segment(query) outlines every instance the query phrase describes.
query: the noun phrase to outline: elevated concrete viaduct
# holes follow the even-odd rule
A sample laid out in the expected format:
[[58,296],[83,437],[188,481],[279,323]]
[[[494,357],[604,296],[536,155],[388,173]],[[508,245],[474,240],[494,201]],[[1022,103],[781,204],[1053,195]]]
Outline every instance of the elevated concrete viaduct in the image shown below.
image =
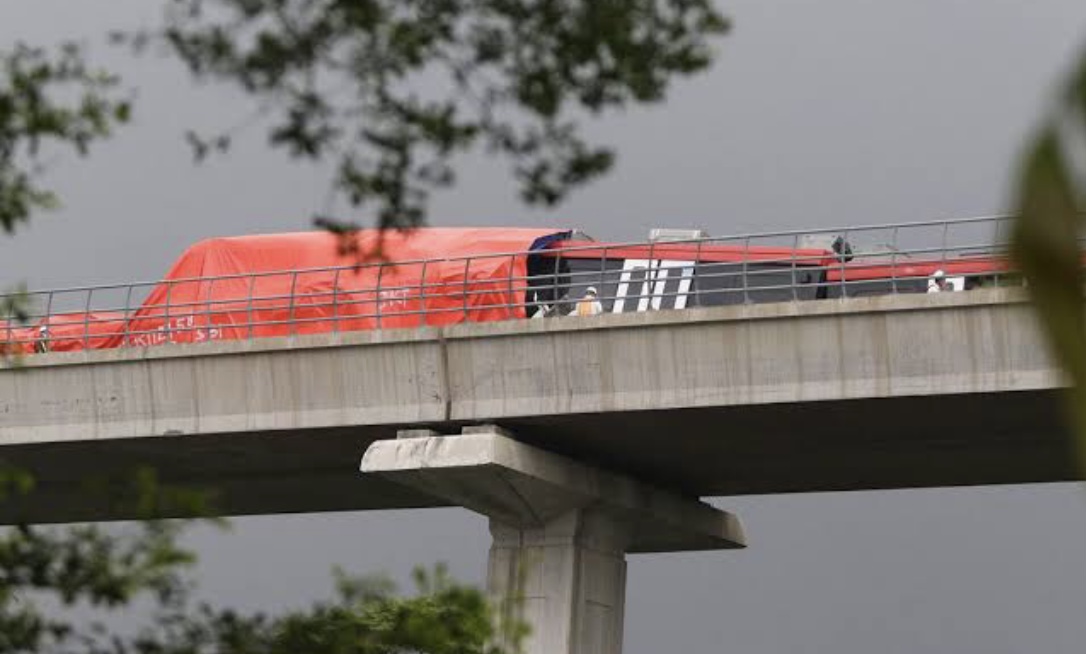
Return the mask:
[[[456,326],[452,327],[33,356],[18,370],[0,371],[0,457],[37,475],[40,491],[0,509],[0,520],[65,521],[127,517],[123,510],[82,490],[86,477],[121,472],[136,464],[153,465],[166,481],[215,488],[224,513],[241,514],[462,505],[489,516],[495,538],[489,583],[499,598],[526,592],[539,635],[531,644],[531,652],[619,652],[625,552],[741,546],[743,537],[734,518],[697,501],[701,496],[1063,481],[1076,479],[1057,394],[1064,380],[1048,358],[1024,296],[1009,288],[934,295],[904,295]],[[528,565],[527,586],[512,583],[510,561]],[[668,515],[694,516],[691,522],[661,519]],[[637,535],[652,532],[655,545]]]
[[498,423],[524,442],[697,496],[1059,481],[1075,479],[1056,393],[1062,379],[1047,357],[1028,306],[1017,292],[997,289],[930,296],[898,296],[457,326],[445,328],[39,355],[25,359],[22,369],[0,371],[0,454],[8,462],[29,467],[42,479],[41,497],[25,509],[34,520],[74,520],[103,516],[74,491],[88,473],[103,474],[138,462],[154,464],[173,482],[213,483],[223,491],[224,509],[236,514],[442,505],[441,499],[377,480],[357,479],[357,459],[371,443],[412,427],[456,434],[463,425]]

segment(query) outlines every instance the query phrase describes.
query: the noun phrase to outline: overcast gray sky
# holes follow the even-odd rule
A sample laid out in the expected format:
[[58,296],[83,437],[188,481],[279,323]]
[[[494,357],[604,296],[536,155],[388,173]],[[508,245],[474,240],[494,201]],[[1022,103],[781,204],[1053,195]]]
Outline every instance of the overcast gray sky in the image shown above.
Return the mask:
[[[822,227],[998,213],[1005,208],[1013,159],[1052,84],[1086,40],[1086,4],[1080,0],[777,0],[739,0],[720,5],[736,22],[711,73],[676,86],[667,104],[614,117],[592,128],[595,136],[620,148],[617,172],[551,213],[520,206],[503,168],[481,158],[467,159],[459,188],[437,198],[431,213],[436,225],[572,225],[607,240],[642,237],[651,226],[701,226],[715,235],[764,229]],[[714,499],[744,519],[752,546],[741,552],[631,557],[625,652],[863,653],[1078,652],[1086,645],[1086,491],[1070,484],[996,488]],[[37,287],[157,278],[189,243],[211,236],[301,229],[324,202],[327,173],[286,163],[254,133],[227,160],[195,169],[180,139],[183,128],[231,125],[248,111],[243,99],[217,88],[193,89],[174,64],[102,54],[140,93],[135,124],[85,162],[64,159],[51,177],[65,199],[65,209],[39,219],[15,240],[0,240],[0,287],[24,278]],[[403,580],[414,564],[446,560],[460,578],[482,583],[488,538],[484,520],[459,509],[239,519],[232,534],[199,533],[203,587],[215,600],[271,610],[324,594],[334,562],[356,571],[386,571]],[[0,48],[18,39],[46,42],[154,20],[161,3],[144,0],[7,0],[0,5]]]

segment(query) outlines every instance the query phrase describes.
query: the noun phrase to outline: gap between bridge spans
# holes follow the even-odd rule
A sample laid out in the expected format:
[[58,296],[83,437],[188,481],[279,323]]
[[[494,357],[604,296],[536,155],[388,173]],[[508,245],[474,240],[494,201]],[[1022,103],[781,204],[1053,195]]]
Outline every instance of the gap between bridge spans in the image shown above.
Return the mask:
[[466,427],[461,435],[443,436],[428,430],[402,430],[398,439],[373,442],[362,457],[361,470],[403,484],[488,516],[493,540],[488,563],[488,593],[503,612],[518,605],[532,630],[525,645],[527,654],[620,654],[622,642],[626,575],[625,554],[743,548],[746,542],[737,517],[694,499],[518,442],[497,426]]

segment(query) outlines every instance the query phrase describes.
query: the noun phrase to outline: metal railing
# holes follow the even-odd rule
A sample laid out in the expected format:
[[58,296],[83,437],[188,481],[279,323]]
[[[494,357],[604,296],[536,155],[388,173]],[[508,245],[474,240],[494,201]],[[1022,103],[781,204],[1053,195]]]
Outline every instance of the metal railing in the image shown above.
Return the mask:
[[661,310],[744,303],[820,300],[878,294],[923,293],[932,290],[966,290],[978,285],[1021,284],[1010,263],[1005,242],[1011,217],[998,216],[814,230],[768,232],[719,238],[616,243],[568,242],[555,249],[388,262],[362,262],[352,266],[244,273],[217,276],[39,290],[25,293],[26,321],[0,320],[0,346],[4,351],[39,352],[363,330],[403,328],[474,321],[564,317],[598,313]]

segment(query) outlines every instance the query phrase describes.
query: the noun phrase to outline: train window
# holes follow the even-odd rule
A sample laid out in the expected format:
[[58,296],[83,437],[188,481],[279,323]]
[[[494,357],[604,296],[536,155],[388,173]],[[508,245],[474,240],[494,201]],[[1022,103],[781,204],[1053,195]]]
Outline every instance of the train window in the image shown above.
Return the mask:
[[525,294],[526,313],[530,318],[539,312],[544,311],[546,307],[554,307],[568,292],[571,281],[569,259],[559,256],[543,256],[539,254],[530,254],[527,259],[528,287]]

